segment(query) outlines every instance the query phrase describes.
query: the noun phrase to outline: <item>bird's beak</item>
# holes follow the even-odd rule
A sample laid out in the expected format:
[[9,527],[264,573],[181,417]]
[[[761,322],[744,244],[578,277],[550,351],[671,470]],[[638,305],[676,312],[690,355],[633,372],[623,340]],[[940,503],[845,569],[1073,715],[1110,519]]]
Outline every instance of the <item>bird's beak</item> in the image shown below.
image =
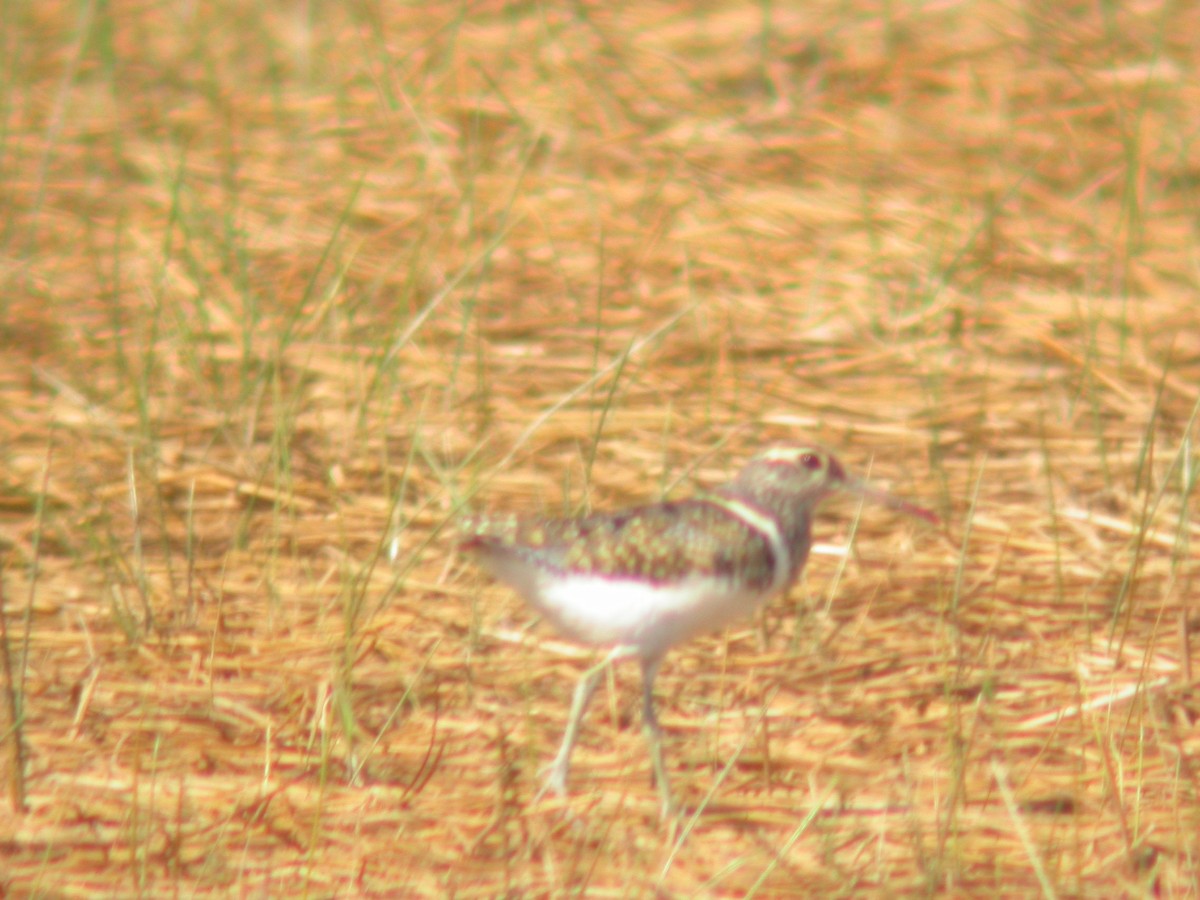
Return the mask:
[[892,494],[857,480],[847,478],[843,483],[844,489],[872,501],[935,525],[940,525],[940,518],[933,512],[925,508],[902,499]]

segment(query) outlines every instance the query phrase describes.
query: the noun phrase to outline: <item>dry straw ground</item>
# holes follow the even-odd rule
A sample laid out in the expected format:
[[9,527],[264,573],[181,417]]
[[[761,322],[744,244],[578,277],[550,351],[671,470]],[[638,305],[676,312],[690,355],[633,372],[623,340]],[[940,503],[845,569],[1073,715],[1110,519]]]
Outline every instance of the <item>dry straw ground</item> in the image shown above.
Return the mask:
[[[657,4],[164,3],[7,3],[0,12],[0,570],[4,601],[0,885],[14,896],[815,896],[1196,896],[1200,889],[1200,769],[1195,422],[1199,380],[1200,5],[1181,3],[858,2]],[[660,823],[636,715],[637,675],[620,669],[588,716],[567,802],[531,803],[587,654],[564,644],[453,551],[453,517],[464,505],[551,511],[614,507],[719,483],[764,442],[804,437],[835,447],[850,467],[942,514],[944,530],[845,502],[826,510],[806,580],[751,622],[676,650],[658,682],[673,779],[688,813],[673,829]]]

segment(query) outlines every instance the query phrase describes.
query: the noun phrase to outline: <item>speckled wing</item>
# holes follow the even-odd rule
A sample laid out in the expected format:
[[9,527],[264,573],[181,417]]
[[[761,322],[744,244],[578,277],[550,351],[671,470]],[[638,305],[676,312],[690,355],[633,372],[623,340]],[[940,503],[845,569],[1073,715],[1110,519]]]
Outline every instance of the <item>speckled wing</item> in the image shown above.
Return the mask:
[[766,590],[777,582],[776,548],[766,534],[746,521],[745,514],[722,497],[699,497],[576,519],[523,519],[515,517],[470,516],[460,524],[463,548],[491,556],[514,558],[550,572],[597,576],[617,580],[638,580],[657,585],[675,583],[696,575],[725,580],[737,579],[746,589]]

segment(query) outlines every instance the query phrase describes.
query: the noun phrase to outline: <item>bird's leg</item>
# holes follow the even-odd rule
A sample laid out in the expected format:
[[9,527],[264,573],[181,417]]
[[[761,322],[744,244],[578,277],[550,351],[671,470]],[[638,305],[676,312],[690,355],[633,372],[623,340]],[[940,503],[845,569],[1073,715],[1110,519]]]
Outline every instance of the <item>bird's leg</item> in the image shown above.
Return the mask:
[[662,816],[664,820],[670,817],[675,809],[663,757],[662,744],[662,730],[656,715],[653,702],[653,685],[662,659],[661,655],[650,659],[642,658],[643,690],[643,731],[649,747],[654,779],[658,788],[662,805]]
[[564,737],[555,758],[545,771],[545,782],[534,799],[535,804],[548,790],[560,797],[565,796],[570,760],[578,735],[582,718],[604,672],[613,663],[636,652],[631,647],[617,646],[599,663],[585,671],[574,691],[572,704]]

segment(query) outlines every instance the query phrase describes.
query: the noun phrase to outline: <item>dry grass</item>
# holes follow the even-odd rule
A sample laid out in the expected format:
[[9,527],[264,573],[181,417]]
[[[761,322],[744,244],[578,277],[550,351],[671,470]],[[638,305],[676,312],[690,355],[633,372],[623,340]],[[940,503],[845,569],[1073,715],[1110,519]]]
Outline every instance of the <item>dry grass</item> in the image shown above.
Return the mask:
[[[637,5],[624,14],[604,6],[10,3],[0,22],[0,544],[4,664],[0,886],[19,896],[507,896],[1124,895],[1200,894],[1200,761],[1193,441],[1200,380],[1197,218],[1200,7],[1189,4],[856,3]],[[673,781],[693,815],[674,833],[661,826],[636,717],[636,674],[622,669],[589,715],[572,774],[574,825],[552,803],[530,804],[587,654],[561,644],[511,596],[454,555],[448,523],[464,504],[527,510],[617,506],[720,482],[763,442],[804,436],[836,448],[849,466],[944,515],[943,533],[877,509],[830,508],[817,539],[849,553],[816,555],[801,586],[744,627],[679,648],[658,681]]]

